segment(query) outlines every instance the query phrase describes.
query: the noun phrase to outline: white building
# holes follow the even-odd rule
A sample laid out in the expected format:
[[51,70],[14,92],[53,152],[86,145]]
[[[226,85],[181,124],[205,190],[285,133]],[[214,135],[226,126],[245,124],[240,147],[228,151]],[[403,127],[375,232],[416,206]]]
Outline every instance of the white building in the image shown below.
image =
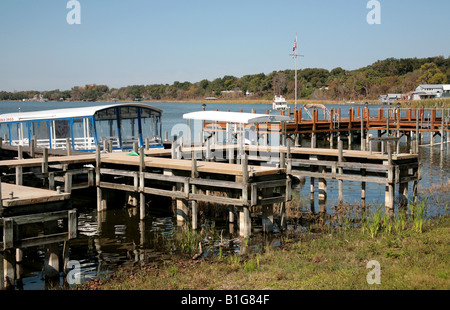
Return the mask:
[[397,101],[402,100],[403,96],[402,94],[389,94],[387,95],[383,95],[379,96],[379,103],[384,104],[389,104],[389,105],[393,104]]
[[450,98],[450,84],[423,84],[418,86],[414,92],[413,96],[413,100],[430,99],[445,97]]

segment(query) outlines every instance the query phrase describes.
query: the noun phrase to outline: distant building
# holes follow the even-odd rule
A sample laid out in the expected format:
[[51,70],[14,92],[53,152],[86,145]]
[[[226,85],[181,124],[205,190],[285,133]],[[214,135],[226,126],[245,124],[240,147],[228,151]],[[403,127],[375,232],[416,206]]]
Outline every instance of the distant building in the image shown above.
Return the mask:
[[379,104],[392,104],[397,101],[404,100],[421,100],[425,99],[446,98],[450,98],[450,84],[423,84],[418,86],[415,90],[404,94],[391,94],[383,95],[379,96]]
[[412,100],[413,99],[414,100],[431,99],[445,97],[450,98],[450,84],[423,84],[418,86],[414,92]]
[[379,103],[384,104],[388,104],[390,105],[396,102],[397,101],[402,100],[403,96],[402,94],[386,94],[388,95],[383,95],[379,96]]
[[231,95],[238,94],[238,95],[242,94],[242,91],[240,90],[225,90],[220,92],[222,93],[220,94],[225,95]]

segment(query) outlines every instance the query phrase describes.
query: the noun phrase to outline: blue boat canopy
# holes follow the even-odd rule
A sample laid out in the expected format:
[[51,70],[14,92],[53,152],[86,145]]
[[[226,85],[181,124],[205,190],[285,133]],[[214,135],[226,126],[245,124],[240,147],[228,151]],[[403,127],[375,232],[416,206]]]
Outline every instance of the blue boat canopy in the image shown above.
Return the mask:
[[162,110],[146,104],[133,104],[117,104],[94,106],[78,108],[59,109],[1,114],[0,119],[0,136],[6,138],[6,142],[12,145],[30,145],[32,138],[35,138],[37,147],[45,147],[55,149],[66,149],[68,140],[73,150],[93,151],[99,143],[102,147],[104,141],[111,142],[114,150],[131,149],[136,141],[141,148],[147,143],[151,147],[162,147],[161,131],[162,127],[161,120]]

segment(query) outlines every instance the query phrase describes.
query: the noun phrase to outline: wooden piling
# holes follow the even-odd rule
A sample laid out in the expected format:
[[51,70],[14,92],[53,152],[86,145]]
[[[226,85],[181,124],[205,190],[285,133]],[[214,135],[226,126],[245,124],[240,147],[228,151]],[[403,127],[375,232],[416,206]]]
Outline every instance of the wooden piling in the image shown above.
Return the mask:
[[[241,199],[243,202],[247,202],[249,198],[248,191],[249,172],[248,171],[248,156],[245,152],[242,157],[241,163],[242,167],[242,194]],[[248,205],[244,205],[240,213],[240,233],[242,237],[246,237],[250,236],[251,232],[251,222],[250,213]]]
[[[343,180],[339,178],[338,181],[338,203],[341,204],[343,203]],[[341,140],[339,140],[338,149],[338,164],[342,163],[343,161],[343,141]],[[341,176],[343,174],[343,170],[342,166],[339,166],[338,170],[338,174]]]
[[[15,286],[15,277],[16,279],[15,272],[16,268],[15,251],[14,249],[7,249],[3,251],[3,280],[4,284],[3,285],[6,290],[13,290]],[[5,223],[6,225],[6,220]]]
[[36,141],[36,136],[33,136],[30,143],[30,157],[33,158],[35,157]]
[[67,156],[71,156],[72,154],[72,146],[70,142],[70,138],[66,138],[66,148]]
[[45,148],[43,150],[43,157],[42,168],[42,172],[43,174],[47,174],[48,172],[48,150],[49,149]]
[[70,194],[72,190],[72,174],[68,172],[66,172],[64,176],[64,192]]
[[[365,133],[364,126],[364,108],[362,111],[361,117],[360,115],[361,121],[361,135],[360,139],[361,143],[361,151],[365,151],[366,149],[365,141],[364,137]],[[359,107],[358,108],[359,110]]]
[[[192,229],[194,230],[198,229],[198,208],[196,199],[191,201]],[[197,163],[197,161],[194,150],[193,152],[192,150],[192,154],[191,158],[192,162],[191,177],[194,178],[198,178]],[[191,190],[193,195],[197,194],[197,186],[193,184],[191,186]]]
[[[361,204],[364,211],[365,208],[366,190],[366,182],[362,181],[364,182],[361,182]],[[366,169],[361,169],[361,176],[366,176]]]
[[[318,184],[319,192],[318,196],[319,202],[319,212],[324,213],[322,212],[326,212],[327,194],[327,181],[325,177],[321,178],[319,178]],[[325,165],[320,167],[321,173],[326,174],[326,169]]]
[[[23,167],[21,166],[16,166],[15,170],[16,172],[16,185],[23,185]],[[18,160],[23,159],[23,147],[20,145],[18,145]]]
[[144,172],[140,172],[139,175],[139,203],[140,219],[141,221],[145,219],[146,215],[146,202],[144,190],[145,186]]
[[385,213],[389,215],[391,218],[394,214],[394,200],[395,196],[394,187],[395,186],[394,179],[394,170],[392,164],[392,146],[390,142],[388,140],[387,145],[387,150],[388,156],[387,165],[389,166],[388,171],[388,183],[386,183],[385,190]]
[[101,212],[106,210],[107,206],[106,200],[102,192],[102,190],[100,186],[100,180],[101,176],[100,172],[101,166],[101,154],[100,145],[96,145],[96,166],[95,170],[96,174],[96,183],[95,181],[97,192],[97,212]]

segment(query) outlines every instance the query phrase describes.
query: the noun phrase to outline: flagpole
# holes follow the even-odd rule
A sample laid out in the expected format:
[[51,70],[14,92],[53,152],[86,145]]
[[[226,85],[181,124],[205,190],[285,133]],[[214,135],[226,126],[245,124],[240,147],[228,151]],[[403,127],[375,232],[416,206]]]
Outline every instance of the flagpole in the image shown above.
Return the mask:
[[297,44],[297,32],[296,34],[293,51],[292,55],[295,60],[295,110],[297,107],[297,57],[300,56],[302,57],[304,55],[298,55],[297,52],[298,45]]
[[296,44],[294,53],[295,61],[295,111],[297,108],[297,57],[296,53],[297,47],[297,34],[296,32],[295,44]]

